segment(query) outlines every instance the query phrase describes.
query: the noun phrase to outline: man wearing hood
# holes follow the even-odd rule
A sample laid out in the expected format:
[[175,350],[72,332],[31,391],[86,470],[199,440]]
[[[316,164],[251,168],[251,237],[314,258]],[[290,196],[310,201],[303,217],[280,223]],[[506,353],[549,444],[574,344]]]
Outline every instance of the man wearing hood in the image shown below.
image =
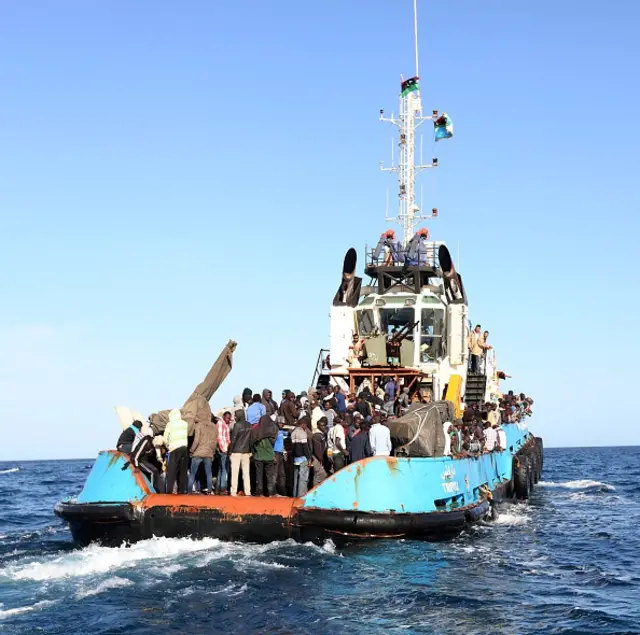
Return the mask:
[[267,416],[271,416],[276,413],[278,409],[278,405],[273,399],[272,391],[268,389],[264,389],[262,392],[262,398],[261,402],[265,407]]
[[188,466],[188,436],[192,436],[194,432],[194,424],[189,424],[183,419],[179,409],[172,409],[169,414],[169,421],[164,432],[165,441],[169,454],[167,470],[167,493],[173,493],[174,486],[177,482],[177,489],[179,494],[185,494],[187,490]]
[[252,438],[251,436],[256,477],[256,495],[260,497],[263,493],[264,479],[266,475],[267,487],[267,496],[276,496],[276,469],[274,445],[276,441],[278,433],[278,426],[269,415],[263,415],[256,426],[252,430]]
[[195,433],[191,449],[191,467],[187,489],[191,493],[199,466],[203,462],[206,476],[206,489],[202,493],[208,493],[213,491],[212,486],[212,468],[217,446],[218,426],[211,420],[207,422],[200,422],[195,428]]
[[142,425],[141,421],[136,420],[122,432],[117,441],[116,448],[119,451],[128,454],[132,451],[132,446],[136,437],[140,432]]
[[237,496],[239,473],[241,469],[245,496],[251,496],[250,477],[251,435],[252,430],[246,419],[244,408],[240,408],[234,412],[235,422],[230,437],[231,482],[231,488],[230,492],[231,496]]

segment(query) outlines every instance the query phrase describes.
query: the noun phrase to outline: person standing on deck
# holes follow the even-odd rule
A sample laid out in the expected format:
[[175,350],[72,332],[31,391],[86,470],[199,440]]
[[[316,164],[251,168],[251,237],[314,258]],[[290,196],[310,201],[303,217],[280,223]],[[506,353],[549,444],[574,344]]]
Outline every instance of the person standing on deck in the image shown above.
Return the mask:
[[165,440],[169,455],[167,471],[167,493],[171,494],[176,484],[178,493],[183,494],[187,493],[188,467],[188,437],[193,435],[194,431],[194,423],[189,424],[183,420],[179,409],[172,409],[169,414],[169,421],[164,433]]
[[251,437],[256,478],[256,496],[262,496],[263,492],[265,476],[266,478],[266,488],[268,496],[276,496],[275,474],[276,460],[274,447],[278,434],[278,426],[269,415],[263,415],[257,426],[252,427],[252,437]]
[[370,426],[368,422],[363,421],[360,425],[358,432],[352,437],[350,447],[350,462],[354,463],[369,457],[373,456],[373,451],[370,442]]
[[257,426],[259,423],[262,417],[266,415],[266,407],[261,403],[262,397],[258,394],[254,394],[253,396],[251,405],[247,409],[246,418],[248,422],[251,426]]
[[345,396],[343,392],[340,387],[336,385],[334,388],[334,396],[336,401],[338,414],[343,417],[346,414],[347,408]]
[[267,416],[271,416],[276,413],[278,409],[278,405],[273,399],[273,395],[272,391],[268,389],[264,389],[262,393],[262,398],[261,402],[263,406],[265,406]]
[[390,456],[392,449],[392,447],[389,428],[381,423],[381,419],[379,413],[373,416],[373,422],[369,434],[370,445],[374,456]]
[[247,408],[252,404],[252,392],[250,388],[245,388],[243,391],[242,395],[242,399],[243,407],[246,413]]
[[498,447],[498,435],[497,431],[487,419],[487,413],[483,412],[482,414],[484,430],[485,441],[484,448],[485,451],[490,452]]
[[312,435],[312,465],[313,471],[312,484],[313,488],[327,478],[327,473],[324,466],[325,456],[327,447],[326,438],[326,420],[323,416],[318,423],[318,430]]
[[314,432],[317,430],[317,423],[320,418],[324,416],[324,412],[320,406],[317,400],[313,399],[311,402],[311,431]]
[[298,424],[292,434],[292,453],[294,468],[294,478],[293,497],[299,497],[303,496],[307,493],[308,487],[308,482],[309,470],[312,454],[308,435],[310,420],[305,416],[298,421]]
[[213,492],[212,477],[212,472],[213,460],[216,454],[218,431],[218,426],[214,422],[213,414],[209,422],[204,421],[195,426],[195,433],[190,452],[191,456],[191,467],[188,482],[187,491],[192,492],[196,476],[200,465],[204,464],[206,479],[206,488],[203,493]]
[[281,406],[281,412],[285,420],[285,425],[294,428],[297,424],[300,412],[296,405],[296,400],[294,392],[289,391],[284,402]]
[[338,471],[344,467],[347,461],[348,457],[346,438],[345,431],[341,422],[330,429],[327,438],[327,455],[333,466],[334,473]]
[[227,411],[223,415],[222,419],[218,423],[217,446],[217,452],[219,464],[216,487],[218,495],[226,495],[228,490],[229,460],[230,434],[230,425],[232,417],[231,412]]
[[475,329],[469,334],[468,342],[468,346],[470,354],[470,372],[474,374],[479,373],[480,365],[480,361],[483,350],[480,344],[481,336],[481,325],[476,325]]
[[274,447],[275,459],[275,471],[276,491],[279,496],[287,496],[287,491],[285,457],[286,455],[284,446],[287,433],[284,429],[284,417],[279,417],[278,428],[279,428]]
[[240,409],[235,411],[235,423],[230,436],[231,482],[231,496],[237,496],[239,475],[240,469],[242,472],[243,485],[245,496],[251,496],[250,475],[251,439],[251,428],[247,421],[244,409]]

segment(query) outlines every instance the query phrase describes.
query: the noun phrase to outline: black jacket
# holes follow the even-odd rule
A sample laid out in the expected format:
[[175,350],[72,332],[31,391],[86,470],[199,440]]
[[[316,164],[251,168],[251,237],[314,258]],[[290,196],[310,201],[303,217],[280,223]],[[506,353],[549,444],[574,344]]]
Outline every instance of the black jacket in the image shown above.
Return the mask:
[[251,438],[252,428],[245,419],[237,419],[231,432],[230,439],[230,444],[229,453],[251,453],[252,449]]
[[350,449],[350,459],[352,463],[369,457],[373,455],[373,452],[370,443],[368,431],[362,431],[351,438]]

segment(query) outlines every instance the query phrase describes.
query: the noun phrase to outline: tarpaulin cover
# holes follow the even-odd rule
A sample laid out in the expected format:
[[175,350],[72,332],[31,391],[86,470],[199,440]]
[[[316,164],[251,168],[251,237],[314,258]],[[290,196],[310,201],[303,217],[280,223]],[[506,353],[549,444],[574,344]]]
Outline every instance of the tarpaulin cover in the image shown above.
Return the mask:
[[453,422],[455,418],[453,403],[447,401],[438,401],[427,404],[417,403],[412,405],[407,413],[399,418],[388,422],[393,446],[397,456],[424,457],[442,456],[445,445],[443,426],[445,422]]
[[[197,387],[181,409],[182,417],[188,423],[198,423],[211,420],[211,409],[208,402],[232,369],[232,357],[237,345],[234,341],[230,340],[222,351],[204,379]],[[151,415],[150,420],[155,434],[162,434],[168,422],[169,409]]]

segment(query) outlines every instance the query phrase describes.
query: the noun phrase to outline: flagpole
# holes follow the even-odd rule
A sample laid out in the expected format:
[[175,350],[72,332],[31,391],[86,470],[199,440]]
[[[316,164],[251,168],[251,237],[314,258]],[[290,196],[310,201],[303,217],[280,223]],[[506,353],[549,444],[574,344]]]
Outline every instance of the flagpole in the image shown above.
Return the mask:
[[415,52],[415,76],[419,78],[419,68],[418,45],[418,31],[417,8],[417,0],[414,0],[413,5],[414,3],[414,30]]

